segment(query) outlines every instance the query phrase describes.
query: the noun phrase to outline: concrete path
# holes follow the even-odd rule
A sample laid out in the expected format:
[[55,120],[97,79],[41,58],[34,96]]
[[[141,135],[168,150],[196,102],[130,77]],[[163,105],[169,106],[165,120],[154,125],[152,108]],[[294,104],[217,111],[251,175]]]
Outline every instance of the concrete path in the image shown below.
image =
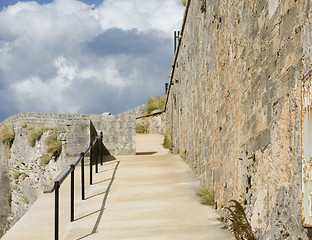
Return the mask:
[[[219,215],[210,207],[201,205],[198,198],[195,194],[196,190],[200,185],[197,179],[190,169],[179,156],[171,154],[161,146],[163,136],[143,134],[145,135],[137,135],[137,156],[118,156],[116,160],[107,163],[99,167],[99,173],[95,175],[94,184],[89,186],[86,194],[87,200],[81,201],[79,185],[75,190],[76,201],[75,206],[75,222],[69,222],[69,207],[68,181],[63,184],[61,190],[61,209],[60,217],[62,221],[60,225],[60,239],[83,239],[87,240],[96,239],[118,240],[122,239],[133,240],[163,240],[168,239],[191,240],[213,240],[220,239],[225,240],[235,239],[230,232],[221,229],[222,225],[217,219]],[[53,231],[54,193],[42,195],[20,221],[4,236],[1,240],[25,239],[54,239]],[[75,179],[79,182],[79,168]]]

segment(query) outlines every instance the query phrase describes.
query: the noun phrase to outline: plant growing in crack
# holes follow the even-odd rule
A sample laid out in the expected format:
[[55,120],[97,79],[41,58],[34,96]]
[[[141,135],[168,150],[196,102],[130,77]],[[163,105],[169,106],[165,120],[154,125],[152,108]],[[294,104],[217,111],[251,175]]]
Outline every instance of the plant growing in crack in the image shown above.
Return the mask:
[[228,206],[230,207],[226,207],[224,208],[228,211],[229,215],[226,219],[229,220],[230,224],[229,225],[232,232],[234,233],[235,239],[240,240],[257,240],[253,232],[249,222],[245,214],[244,209],[240,203],[238,201],[234,200],[230,200],[231,205]]

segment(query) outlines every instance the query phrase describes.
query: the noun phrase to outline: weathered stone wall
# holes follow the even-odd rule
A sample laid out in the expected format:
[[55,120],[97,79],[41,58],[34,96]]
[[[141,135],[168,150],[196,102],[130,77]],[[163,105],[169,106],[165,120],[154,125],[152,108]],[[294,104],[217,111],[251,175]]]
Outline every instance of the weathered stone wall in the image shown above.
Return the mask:
[[[6,154],[1,154],[0,157],[0,184],[1,182],[0,191],[0,238],[5,232],[8,228],[9,226],[9,222],[8,220],[10,212],[10,205],[9,203],[11,200],[10,183],[8,163],[5,158],[6,158]],[[11,147],[7,144],[0,144],[0,152],[4,153],[8,153]]]
[[159,134],[164,135],[166,132],[166,116],[164,112],[160,112],[160,113],[137,117],[136,122],[146,127],[147,133],[154,134]]
[[288,0],[284,1],[265,0],[255,1],[248,0],[236,1],[214,0],[209,1],[189,0],[187,8],[187,14],[174,64],[166,107],[168,129],[171,131],[174,147],[173,151],[183,155],[202,181],[214,189],[217,208],[222,210],[231,199],[238,200],[245,208],[256,236],[260,239],[308,239],[308,230],[302,227],[301,186],[301,86],[302,78],[311,68],[312,39],[311,37],[312,21],[311,1]]
[[[11,144],[4,142],[0,142],[0,238],[6,230],[19,219],[42,193],[44,187],[50,184],[57,175],[70,164],[76,161],[81,153],[88,148],[90,143],[99,132],[103,131],[103,140],[106,151],[106,154],[116,155],[117,154],[135,154],[136,150],[135,141],[135,116],[125,116],[97,115],[69,114],[26,113],[25,113],[21,113],[11,117],[0,123],[0,131],[4,125],[9,125],[13,126],[15,133],[15,138]],[[56,158],[48,154],[45,139],[49,136],[50,133],[54,133],[62,144],[62,151],[60,156]],[[33,128],[38,128],[43,127],[43,133],[40,139],[36,141],[34,146],[31,146],[28,141],[28,136]],[[51,159],[49,162],[44,162],[41,157],[47,153]]]

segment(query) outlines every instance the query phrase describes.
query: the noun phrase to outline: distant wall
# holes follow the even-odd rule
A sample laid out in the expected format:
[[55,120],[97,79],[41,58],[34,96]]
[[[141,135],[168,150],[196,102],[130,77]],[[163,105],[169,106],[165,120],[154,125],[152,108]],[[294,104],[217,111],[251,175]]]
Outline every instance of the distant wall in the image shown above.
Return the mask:
[[6,124],[10,124],[14,126],[21,126],[21,124],[26,123],[29,125],[40,126],[46,126],[60,128],[65,128],[67,131],[67,139],[66,143],[69,156],[79,156],[80,151],[87,148],[90,140],[90,122],[91,120],[98,133],[102,131],[103,133],[103,140],[105,145],[112,155],[135,154],[135,117],[128,115],[112,115],[104,114],[100,115],[92,114],[65,114],[43,113],[20,113],[12,116],[0,123],[0,127]]
[[269,0],[253,1],[247,0],[237,1],[215,0],[203,1],[189,0],[187,8],[188,12],[185,19],[171,77],[166,108],[168,129],[172,135],[174,152],[184,155],[188,163],[204,183],[214,189],[217,208],[221,210],[233,199],[238,200],[244,208],[258,239],[308,239],[309,230],[302,227],[302,192],[301,163],[302,159],[301,128],[302,115],[301,110],[301,93],[302,77],[311,70],[312,42],[311,34],[312,24],[312,1],[277,1]]
[[164,135],[166,132],[166,116],[164,112],[159,112],[161,113],[152,114],[144,116],[137,117],[136,122],[146,127],[146,129],[147,133],[154,134],[160,134]]

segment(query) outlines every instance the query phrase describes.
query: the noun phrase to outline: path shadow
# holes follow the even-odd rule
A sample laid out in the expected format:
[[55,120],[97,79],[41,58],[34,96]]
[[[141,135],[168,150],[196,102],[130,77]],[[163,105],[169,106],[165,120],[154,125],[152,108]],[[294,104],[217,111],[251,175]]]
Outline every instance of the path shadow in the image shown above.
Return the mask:
[[91,235],[96,233],[97,230],[102,217],[104,212],[106,203],[110,189],[115,179],[115,177],[118,167],[120,163],[120,161],[117,161],[113,173],[104,195],[103,202],[102,200],[101,208],[95,212],[93,213],[88,214],[91,215],[97,212],[99,212],[99,214],[92,230],[89,234],[86,235],[76,239],[79,240],[80,240],[85,238]]
[[152,155],[156,153],[158,153],[154,151],[152,152],[137,152],[136,155]]

